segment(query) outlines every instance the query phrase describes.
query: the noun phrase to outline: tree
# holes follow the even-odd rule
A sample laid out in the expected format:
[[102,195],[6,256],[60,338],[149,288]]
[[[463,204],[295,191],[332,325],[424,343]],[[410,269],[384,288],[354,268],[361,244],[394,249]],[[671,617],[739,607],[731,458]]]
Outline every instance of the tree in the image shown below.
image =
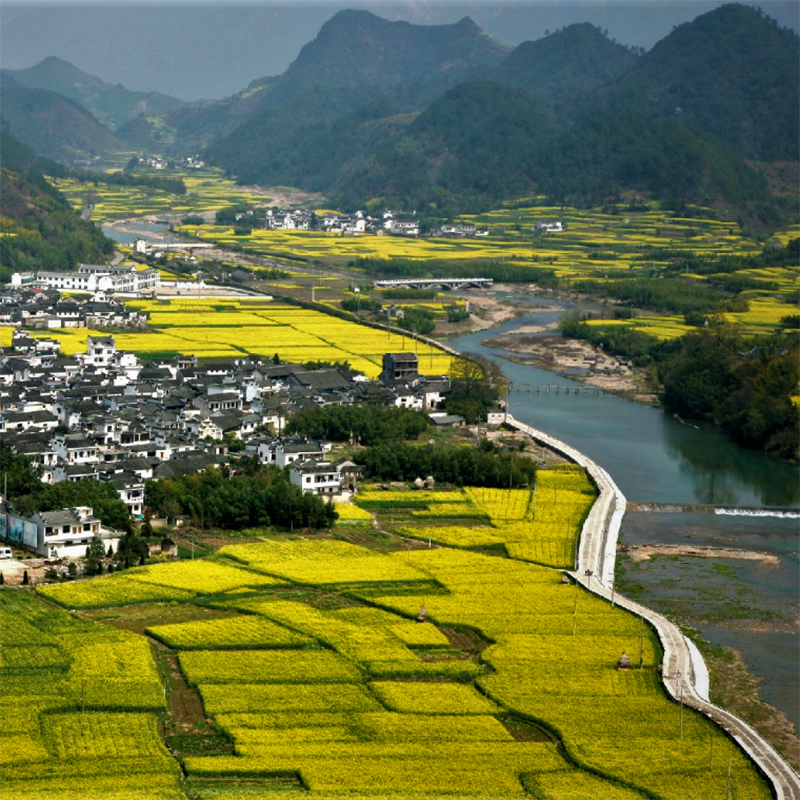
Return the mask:
[[85,570],[86,574],[91,575],[99,574],[102,572],[103,560],[105,553],[105,549],[101,538],[97,537],[87,546],[85,558],[86,562]]
[[461,359],[455,363],[451,372],[452,382],[451,390],[446,400],[446,409],[448,413],[463,416],[469,424],[473,424],[485,421],[487,412],[499,399],[499,391],[489,384],[480,365],[472,361]]

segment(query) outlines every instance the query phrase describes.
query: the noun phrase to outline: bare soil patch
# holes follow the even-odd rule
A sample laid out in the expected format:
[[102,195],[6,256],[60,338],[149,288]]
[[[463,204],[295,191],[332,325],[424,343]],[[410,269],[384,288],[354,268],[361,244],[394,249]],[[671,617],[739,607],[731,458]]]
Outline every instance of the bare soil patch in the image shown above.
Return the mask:
[[631,561],[638,562],[650,560],[654,556],[683,556],[720,559],[755,560],[771,565],[780,565],[780,557],[768,553],[730,548],[688,545],[661,544],[653,545],[639,545],[624,549]]

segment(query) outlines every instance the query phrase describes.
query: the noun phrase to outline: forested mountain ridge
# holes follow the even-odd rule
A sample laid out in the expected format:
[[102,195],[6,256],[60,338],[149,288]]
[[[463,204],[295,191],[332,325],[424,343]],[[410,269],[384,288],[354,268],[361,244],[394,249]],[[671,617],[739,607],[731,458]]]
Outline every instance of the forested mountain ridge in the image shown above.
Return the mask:
[[778,27],[776,22],[750,6],[729,3],[678,27],[637,61],[629,72],[608,88],[608,100],[614,108],[626,108],[673,118],[684,124],[704,130],[736,148],[747,157],[762,160],[798,160],[800,153],[800,40],[794,31]]
[[83,71],[61,58],[49,57],[29,68],[3,71],[4,75],[13,78],[18,84],[34,89],[42,89],[55,92],[76,102],[91,112],[97,120],[112,130],[139,116],[159,116],[184,105],[184,101],[156,92],[142,92],[130,91],[120,84],[111,84]]
[[504,59],[510,49],[495,41],[468,17],[453,25],[422,26],[400,21],[392,22],[362,10],[347,10],[338,13],[323,25],[317,37],[305,46],[281,78],[281,84],[291,88],[315,86],[347,87],[370,86],[385,88],[433,79],[445,75],[456,81],[472,75],[476,69],[497,65]]
[[[323,91],[317,117],[307,89],[288,92],[291,80],[283,84],[285,121],[264,109],[208,148],[206,158],[246,181],[288,183],[323,192],[345,207],[363,204],[369,197],[404,206],[464,210],[533,192],[549,194],[556,201],[599,203],[631,190],[662,199],[677,208],[690,202],[713,206],[769,226],[778,216],[765,180],[745,159],[798,158],[787,143],[798,126],[797,73],[789,74],[800,53],[797,38],[748,6],[723,6],[677,28],[650,53],[642,56],[611,41],[594,25],[574,25],[534,42],[523,43],[496,66],[480,70],[481,81],[463,81],[432,99],[421,90],[415,98],[402,84],[387,92],[384,87],[340,89],[342,109]],[[310,53],[326,53],[317,63],[317,81],[342,79],[328,61],[335,58],[334,36],[349,43],[358,38],[362,12],[344,12],[332,20],[289,70],[308,75]],[[375,80],[366,47],[355,75],[366,81]],[[761,95],[745,109],[754,84]],[[537,99],[552,107],[549,117]],[[672,96],[678,90],[683,107]]]
[[[394,110],[420,109],[445,90],[470,76],[492,68],[501,62],[510,49],[490,38],[468,17],[453,25],[425,26],[386,20],[367,11],[346,10],[338,13],[323,25],[317,37],[302,48],[297,58],[281,76],[255,80],[245,90],[218,102],[183,108],[166,115],[164,121],[182,144],[207,144],[236,130],[242,124],[248,129],[227,143],[213,142],[211,153],[233,173],[252,160],[245,149],[240,160],[237,154],[245,140],[264,139],[264,144],[255,143],[256,151],[266,150],[266,140],[278,136],[278,151],[282,140],[308,134],[301,124],[308,120],[323,123],[344,116],[382,96]],[[281,125],[275,124],[275,113],[281,114]],[[128,128],[120,134],[130,135]]]
[[630,49],[611,41],[596,27],[587,22],[572,25],[535,41],[526,41],[517,46],[487,78],[495,82],[523,89],[536,99],[551,103],[563,101],[580,92],[586,92],[610,82],[627,72],[637,60],[636,54]]
[[8,281],[13,272],[22,271],[74,269],[79,262],[102,263],[113,254],[113,243],[103,235],[93,223],[84,221],[72,210],[64,197],[43,178],[42,171],[48,165],[9,132],[4,124],[0,129],[0,221],[4,235],[0,237],[0,281]]

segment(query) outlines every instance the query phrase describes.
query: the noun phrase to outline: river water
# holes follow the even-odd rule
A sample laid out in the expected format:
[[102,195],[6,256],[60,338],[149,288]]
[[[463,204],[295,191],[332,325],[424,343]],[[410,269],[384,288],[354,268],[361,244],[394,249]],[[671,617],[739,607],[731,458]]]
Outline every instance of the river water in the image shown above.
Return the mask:
[[104,235],[115,242],[131,246],[136,238],[152,239],[154,234],[158,235],[158,241],[167,242],[179,241],[178,239],[169,233],[168,225],[161,223],[150,223],[139,220],[133,220],[121,227],[117,226],[102,225],[101,229]]
[[[691,427],[652,407],[611,395],[539,394],[529,388],[539,385],[575,386],[572,380],[509,359],[512,353],[487,347],[483,341],[525,325],[551,325],[571,305],[543,298],[513,294],[505,299],[525,307],[525,314],[498,327],[448,340],[448,344],[460,351],[478,354],[497,363],[510,381],[509,411],[519,420],[543,430],[576,447],[608,471],[630,501],[797,509],[800,504],[800,469],[738,446],[711,426]],[[645,586],[644,602],[651,598],[655,607],[674,601],[674,585],[680,581],[701,586],[703,591],[691,599],[704,638],[715,644],[733,647],[741,652],[751,671],[763,679],[762,697],[783,711],[800,730],[800,694],[798,690],[799,641],[789,622],[796,617],[800,595],[799,524],[796,518],[674,513],[666,514],[628,513],[622,525],[622,544],[667,543],[721,546],[760,550],[780,556],[779,567],[751,561],[726,561],[715,569],[702,559],[655,560],[636,570],[635,579]],[[761,627],[743,622],[746,606],[757,620],[783,617],[786,624]],[[710,623],[708,619],[727,615],[741,618]]]

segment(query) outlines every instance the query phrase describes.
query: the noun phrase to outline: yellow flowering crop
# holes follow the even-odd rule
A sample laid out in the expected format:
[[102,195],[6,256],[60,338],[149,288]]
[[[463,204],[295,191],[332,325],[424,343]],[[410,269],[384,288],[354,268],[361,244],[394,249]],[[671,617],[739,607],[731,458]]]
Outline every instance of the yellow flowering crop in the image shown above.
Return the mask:
[[245,651],[192,651],[182,653],[179,658],[182,670],[191,684],[221,684],[242,682],[243,678],[249,683],[293,683],[310,684],[360,682],[361,676],[358,670],[351,664],[329,651],[323,650],[272,650],[262,651],[249,650]]
[[496,705],[471,687],[448,683],[425,683],[383,681],[371,683],[371,687],[383,703],[391,710],[405,714],[454,715],[494,714],[498,710]]
[[262,617],[251,615],[241,615],[234,617],[219,619],[195,621],[148,627],[147,633],[172,648],[193,650],[292,647],[302,646],[314,642],[310,638],[286,628]]

